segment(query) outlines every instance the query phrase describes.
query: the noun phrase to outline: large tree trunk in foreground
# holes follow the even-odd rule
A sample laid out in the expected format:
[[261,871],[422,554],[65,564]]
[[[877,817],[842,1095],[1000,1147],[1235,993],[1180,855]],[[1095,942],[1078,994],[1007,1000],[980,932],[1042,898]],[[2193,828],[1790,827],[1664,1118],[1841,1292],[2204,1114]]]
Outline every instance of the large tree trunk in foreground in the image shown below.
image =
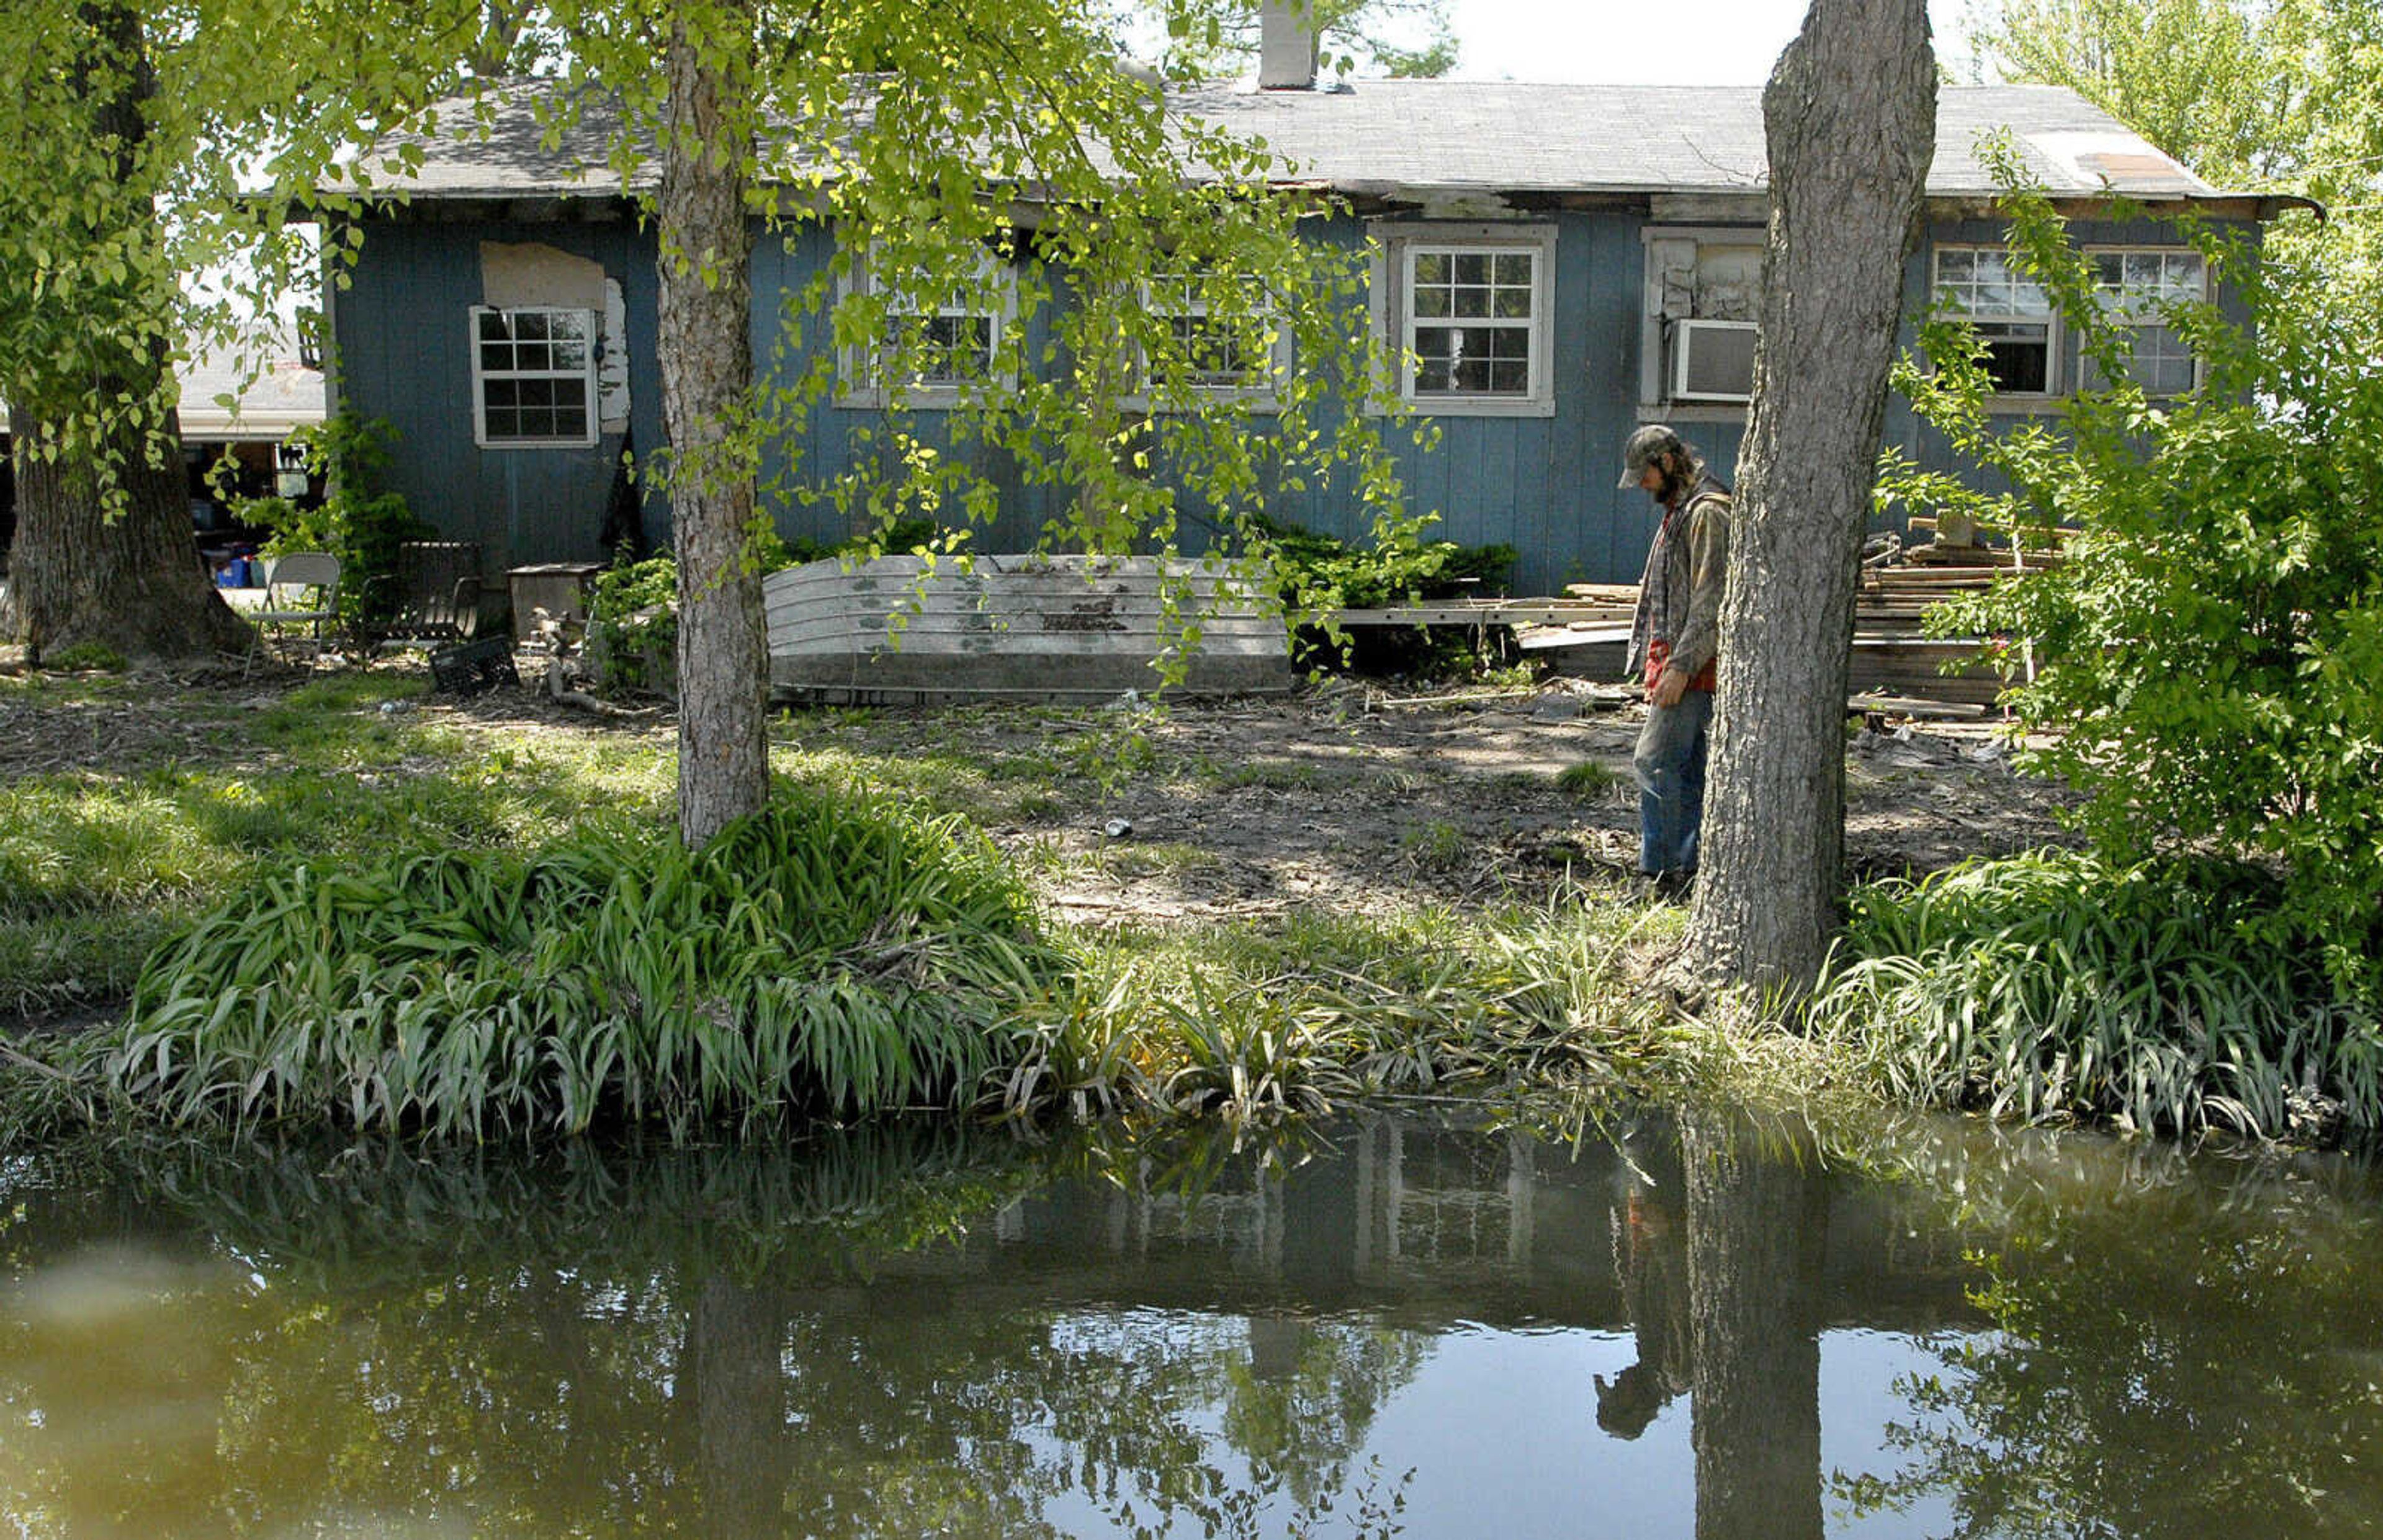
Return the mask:
[[1798,992],[1813,979],[1837,920],[1842,884],[1844,716],[1858,550],[1869,508],[1903,281],[1933,142],[1935,79],[1924,0],[1814,0],[1802,31],[1783,54],[1763,96],[1772,192],[1763,306],[1722,622],[1721,664],[1702,860],[1687,952],[1729,981]]
[[751,456],[738,440],[752,375],[749,336],[751,238],[744,203],[751,148],[746,117],[727,93],[735,90],[682,15],[673,22],[660,212],[659,346],[672,459],[671,489],[680,592],[678,648],[680,830],[688,847],[701,846],[729,820],[760,809],[767,801],[767,663],[759,580],[744,549],[755,499]]
[[[177,421],[169,413],[156,442],[128,425],[104,446],[124,496],[117,516],[106,517],[98,468],[88,444],[46,456],[53,438],[42,414],[45,401],[59,411],[54,421],[88,414],[91,401],[153,400],[166,390],[164,346],[155,336],[129,338],[87,328],[74,358],[60,360],[50,379],[12,381],[10,420],[19,516],[0,634],[25,646],[34,660],[85,642],[104,646],[130,659],[177,661],[205,659],[253,647],[253,632],[224,605],[197,561]],[[137,183],[146,130],[142,106],[155,92],[139,18],[130,5],[88,4],[81,14],[80,55],[71,65],[94,143],[113,146],[113,197],[95,239],[130,233],[136,246],[155,254],[155,212]]]
[[35,452],[46,437],[43,425],[26,412],[11,412],[19,517],[9,565],[9,635],[36,661],[82,643],[101,645],[129,659],[186,663],[244,652],[253,645],[253,632],[223,603],[200,564],[194,542],[185,475],[178,456],[160,449],[161,466],[138,443],[122,445],[119,473],[128,503],[115,518],[105,516],[96,475],[87,462],[69,457],[46,462]]

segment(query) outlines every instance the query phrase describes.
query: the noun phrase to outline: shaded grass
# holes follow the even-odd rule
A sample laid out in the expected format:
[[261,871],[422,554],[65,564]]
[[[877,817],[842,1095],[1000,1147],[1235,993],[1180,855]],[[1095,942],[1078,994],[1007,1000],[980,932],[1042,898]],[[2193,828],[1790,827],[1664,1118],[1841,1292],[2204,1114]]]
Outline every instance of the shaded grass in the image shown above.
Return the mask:
[[2080,853],[2049,852],[1964,866],[1920,881],[1876,883],[1856,893],[1848,928],[1809,1007],[1814,1034],[1845,1051],[1883,1095],[1920,1104],[1974,1108],[2019,1120],[2092,1119],[2184,1134],[2216,1126],[2267,1137],[2318,1134],[2338,1115],[2349,1132],[2370,1136],[2383,1127],[2383,1017],[2375,1002],[2340,996],[2323,969],[2321,946],[2274,934],[2284,924],[2279,884],[2260,869],[2216,859],[2180,859],[2118,868]]

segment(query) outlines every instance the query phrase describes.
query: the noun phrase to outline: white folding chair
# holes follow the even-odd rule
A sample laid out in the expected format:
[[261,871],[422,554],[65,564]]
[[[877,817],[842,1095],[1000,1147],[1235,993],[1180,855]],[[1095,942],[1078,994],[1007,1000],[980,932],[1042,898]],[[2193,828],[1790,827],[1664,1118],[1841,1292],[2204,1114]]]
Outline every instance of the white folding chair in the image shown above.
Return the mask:
[[313,647],[319,655],[325,624],[339,621],[338,590],[342,567],[338,558],[326,553],[292,552],[266,559],[265,570],[265,604],[250,617],[263,629],[303,625],[310,628]]

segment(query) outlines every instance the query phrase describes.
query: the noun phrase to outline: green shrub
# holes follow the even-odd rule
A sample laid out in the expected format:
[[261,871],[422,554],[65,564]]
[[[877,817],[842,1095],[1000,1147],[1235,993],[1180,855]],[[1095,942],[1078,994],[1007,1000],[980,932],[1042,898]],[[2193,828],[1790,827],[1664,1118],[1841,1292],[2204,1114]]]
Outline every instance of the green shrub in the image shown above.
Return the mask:
[[[642,561],[618,564],[598,575],[588,604],[586,647],[590,666],[602,687],[613,691],[674,690],[677,589],[675,559],[666,553]],[[814,560],[908,550],[931,541],[938,531],[930,520],[898,522],[880,536],[858,536],[831,547],[806,540],[784,541],[766,524],[758,526],[749,544],[749,557],[762,574]]]
[[1027,893],[989,844],[955,819],[929,820],[864,793],[790,795],[691,854],[660,833],[585,837],[533,858],[451,852],[365,870],[291,867],[223,906],[150,960],[104,1075],[134,1105],[179,1125],[243,1126],[287,1119],[480,1137],[491,1131],[582,1131],[602,1121],[659,1122],[679,1139],[722,1121],[752,1123],[789,1113],[851,1116],[966,1099],[1006,1041],[994,1027],[1040,989],[1055,960],[1038,939]]
[[1852,896],[1849,923],[1809,1007],[1815,1033],[1849,1048],[1882,1090],[1900,1100],[2033,1120],[2080,1118],[2181,1133],[2216,1125],[2276,1138],[2329,1115],[2314,1098],[2336,1101],[2350,1129],[2383,1130],[2383,1016],[2337,991],[2314,934],[2248,944],[2243,936],[2284,913],[2285,884],[2253,866],[2212,858],[2180,858],[2118,867],[2091,854],[2041,853],[1860,888]]
[[677,618],[677,575],[674,559],[667,555],[611,567],[597,575],[588,602],[586,640],[586,657],[598,681],[608,690],[627,691],[667,688],[673,683]]
[[241,520],[273,531],[264,548],[268,552],[323,551],[338,557],[341,563],[340,603],[342,623],[367,634],[392,619],[401,602],[397,567],[399,547],[406,542],[434,537],[437,532],[414,515],[402,496],[382,487],[381,474],[389,462],[395,431],[387,421],[343,411],[292,436],[292,442],[303,450],[309,470],[325,480],[329,489],[321,506],[306,510],[278,497],[242,501],[234,510]]
[[2274,864],[2283,876],[2274,905],[2235,916],[2248,947],[2308,946],[2344,990],[2374,1002],[2383,992],[2383,304],[2324,272],[2262,264],[2207,228],[2191,231],[2213,272],[2236,289],[2254,325],[2238,327],[2211,304],[2174,303],[2163,314],[2205,364],[2202,388],[2174,400],[2148,399],[2124,369],[2133,332],[2097,295],[2094,269],[2039,193],[2013,196],[2012,260],[2045,290],[2109,388],[2080,393],[2019,426],[1991,413],[1982,343],[1967,326],[1933,320],[1921,330],[1926,361],[1897,371],[1918,413],[2008,492],[1988,497],[1889,458],[1885,499],[1962,512],[2043,549],[2055,524],[2080,528],[2057,567],[1936,610],[1936,630],[1992,636],[2000,660],[2033,676],[2006,697],[2031,745],[2022,764],[2066,779],[2084,793],[2080,824],[2113,868],[2198,846]]
[[[1381,608],[1450,598],[1469,591],[1501,589],[1519,554],[1513,547],[1501,544],[1469,548],[1446,540],[1426,541],[1421,532],[1430,520],[1378,524],[1374,540],[1361,547],[1261,515],[1251,516],[1244,526],[1253,549],[1273,561],[1284,602],[1298,623],[1293,637],[1294,657],[1308,662],[1347,664],[1353,656],[1348,636],[1314,619],[1342,609]],[[1403,647],[1401,660],[1424,672],[1446,672],[1471,661],[1469,638]]]

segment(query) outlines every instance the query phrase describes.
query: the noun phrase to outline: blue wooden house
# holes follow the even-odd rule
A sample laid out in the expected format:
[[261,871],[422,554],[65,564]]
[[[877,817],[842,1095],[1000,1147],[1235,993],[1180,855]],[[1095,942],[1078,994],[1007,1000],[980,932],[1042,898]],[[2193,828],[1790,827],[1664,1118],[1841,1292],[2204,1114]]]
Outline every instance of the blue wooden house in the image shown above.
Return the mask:
[[[1401,445],[1408,495],[1449,539],[1516,547],[1518,595],[1637,577],[1655,515],[1643,494],[1616,490],[1618,448],[1636,424],[1671,421],[1730,475],[1747,413],[1767,202],[1759,89],[1372,80],[1326,86],[1294,79],[1184,92],[1179,110],[1262,138],[1341,208],[1318,238],[1370,245],[1370,326],[1408,363],[1399,393],[1439,429],[1435,449]],[[365,217],[352,285],[331,298],[337,404],[391,421],[400,435],[393,486],[448,538],[479,542],[491,573],[525,563],[602,560],[609,515],[640,520],[648,544],[667,544],[668,508],[620,486],[621,450],[661,445],[655,247],[628,188],[603,166],[601,121],[551,144],[541,138],[525,84],[500,98],[493,134],[429,141],[419,166],[382,182],[407,194]],[[1921,240],[1908,265],[1910,314],[1943,295],[1971,316],[1988,340],[2004,410],[2052,411],[2083,369],[2043,295],[2006,270],[1994,182],[1977,154],[1982,136],[1999,130],[2065,211],[2118,302],[2205,294],[2211,278],[2174,220],[2185,212],[2255,232],[2279,202],[2213,189],[2074,92],[2047,87],[1944,87]],[[759,240],[754,274],[756,357],[769,356],[779,291],[807,284],[832,253],[834,231],[815,222]],[[809,417],[803,462],[826,474],[852,463],[852,435],[883,409],[857,385]],[[975,539],[982,551],[1028,549],[1062,492],[1010,474],[999,524]],[[2147,307],[2132,365],[2156,393],[2192,389],[2197,365]],[[1362,511],[1321,491],[1276,511],[1320,532],[1361,538]],[[1949,467],[1943,447],[1896,402],[1883,431],[1916,461]],[[822,509],[778,508],[782,534],[828,543],[847,536]],[[2098,212],[2111,192],[2152,212],[2124,224]],[[931,391],[909,403],[915,416],[934,412]]]

